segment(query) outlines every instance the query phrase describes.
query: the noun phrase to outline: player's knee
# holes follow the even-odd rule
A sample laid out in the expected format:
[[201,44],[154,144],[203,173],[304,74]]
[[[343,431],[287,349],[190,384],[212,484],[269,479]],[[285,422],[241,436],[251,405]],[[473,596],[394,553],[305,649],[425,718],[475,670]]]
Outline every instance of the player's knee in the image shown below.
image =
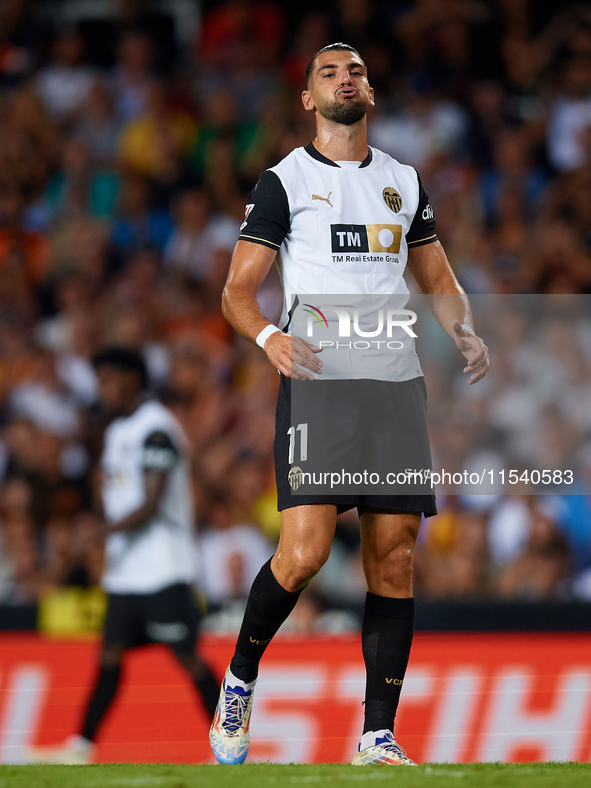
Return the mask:
[[300,588],[317,574],[327,560],[328,556],[321,552],[303,549],[290,558],[286,581],[287,579],[286,587],[290,590],[294,591]]
[[300,566],[307,579],[312,579],[320,570],[326,562],[330,554],[330,545],[328,548],[324,548],[307,549],[303,550],[300,560]]
[[396,583],[409,580],[412,576],[413,560],[414,550],[412,545],[406,543],[402,543],[392,548],[386,555],[382,563],[382,576],[384,580]]

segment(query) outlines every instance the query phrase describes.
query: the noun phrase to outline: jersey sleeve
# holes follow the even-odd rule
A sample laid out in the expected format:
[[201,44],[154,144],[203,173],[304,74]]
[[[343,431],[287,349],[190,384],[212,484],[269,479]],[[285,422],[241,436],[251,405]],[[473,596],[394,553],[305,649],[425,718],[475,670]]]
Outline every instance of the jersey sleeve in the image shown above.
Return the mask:
[[417,173],[418,184],[419,188],[419,199],[417,209],[409,230],[406,235],[407,244],[409,248],[413,248],[431,243],[437,240],[437,236],[435,231],[436,225],[433,210],[429,202],[429,198]]
[[151,471],[168,472],[174,467],[179,458],[179,453],[168,433],[161,431],[154,431],[146,439],[143,446],[142,459],[142,464],[144,471]]
[[275,250],[279,249],[290,229],[290,212],[287,194],[281,180],[274,172],[268,170],[262,173],[255,187],[249,197],[245,212],[245,219],[241,226],[239,239],[261,244]]

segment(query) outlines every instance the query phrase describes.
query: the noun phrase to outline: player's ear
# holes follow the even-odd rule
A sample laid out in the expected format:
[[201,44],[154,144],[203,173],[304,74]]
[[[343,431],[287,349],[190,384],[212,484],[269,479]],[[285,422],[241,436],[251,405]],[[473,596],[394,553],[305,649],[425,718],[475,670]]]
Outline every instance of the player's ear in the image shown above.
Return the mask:
[[374,89],[370,87],[369,91],[369,95],[370,101],[369,100],[370,106],[375,106],[375,98]]
[[309,90],[305,89],[302,93],[302,97],[301,95],[303,105],[306,111],[311,111],[315,109],[315,105]]

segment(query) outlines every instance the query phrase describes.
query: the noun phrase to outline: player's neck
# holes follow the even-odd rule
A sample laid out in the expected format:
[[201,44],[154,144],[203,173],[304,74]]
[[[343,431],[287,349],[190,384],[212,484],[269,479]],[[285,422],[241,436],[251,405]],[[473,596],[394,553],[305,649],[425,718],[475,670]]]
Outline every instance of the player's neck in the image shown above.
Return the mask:
[[122,416],[127,417],[131,416],[140,407],[144,400],[141,395],[137,397],[131,398],[121,407]]
[[317,124],[317,135],[313,143],[316,149],[324,156],[332,161],[364,161],[368,154],[366,118],[357,123],[349,126],[328,121]]

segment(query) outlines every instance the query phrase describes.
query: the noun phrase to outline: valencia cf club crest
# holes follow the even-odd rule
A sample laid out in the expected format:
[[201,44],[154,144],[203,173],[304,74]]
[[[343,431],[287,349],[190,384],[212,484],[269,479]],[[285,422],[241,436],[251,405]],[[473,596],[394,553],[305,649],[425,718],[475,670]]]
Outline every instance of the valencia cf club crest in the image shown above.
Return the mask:
[[394,188],[390,187],[386,187],[383,191],[383,198],[386,204],[394,213],[398,213],[401,209],[402,205],[402,197]]
[[302,469],[298,466],[293,466],[290,470],[288,476],[288,481],[291,487],[294,491],[298,489],[302,482]]

